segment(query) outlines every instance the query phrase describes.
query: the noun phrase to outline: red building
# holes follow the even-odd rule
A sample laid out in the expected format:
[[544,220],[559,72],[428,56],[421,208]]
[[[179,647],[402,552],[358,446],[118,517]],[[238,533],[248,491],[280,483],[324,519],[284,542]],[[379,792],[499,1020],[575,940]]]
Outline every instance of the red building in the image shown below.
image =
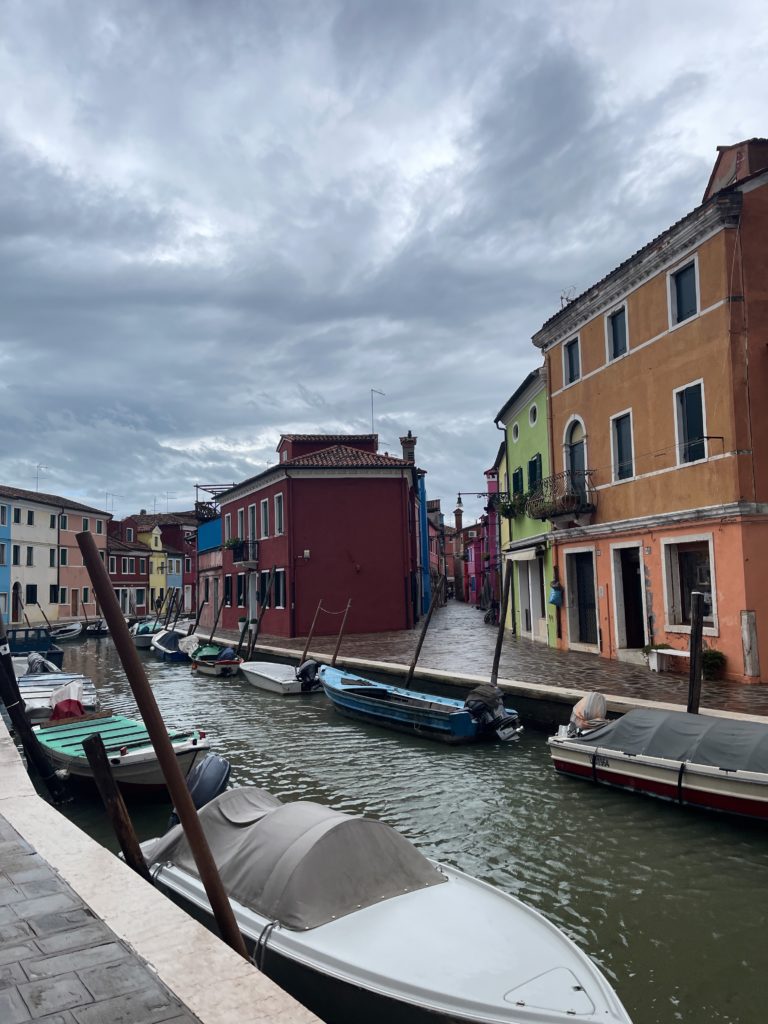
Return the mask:
[[[284,636],[307,635],[320,600],[328,611],[340,613],[351,600],[346,632],[359,633],[410,628],[418,617],[417,542],[416,498],[418,483],[414,458],[415,438],[402,438],[403,458],[378,453],[378,435],[283,435],[277,447],[279,463],[219,495],[222,522],[221,597],[223,604],[220,626],[235,630],[243,617],[254,618],[266,591],[270,570],[275,569],[274,589],[261,625],[262,633]],[[321,615],[315,628],[318,634],[335,634],[341,623],[339,615]],[[216,611],[211,601],[205,608],[202,623],[211,623]]]
[[124,614],[141,616],[149,613],[149,562],[152,552],[147,545],[139,541],[126,542],[111,533],[112,524],[110,524],[110,534],[107,539],[107,559],[108,573],[122,610]]

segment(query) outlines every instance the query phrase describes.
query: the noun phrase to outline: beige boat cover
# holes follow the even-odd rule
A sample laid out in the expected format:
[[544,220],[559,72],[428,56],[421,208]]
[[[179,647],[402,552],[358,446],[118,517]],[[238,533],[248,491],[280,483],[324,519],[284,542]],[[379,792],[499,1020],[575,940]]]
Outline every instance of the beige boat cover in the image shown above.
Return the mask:
[[[224,792],[198,812],[228,896],[266,918],[294,930],[311,929],[389,898],[443,882],[447,880],[411,843],[388,825],[373,819],[353,817],[312,802],[299,801],[285,804],[264,790],[253,787],[241,787]],[[150,851],[150,867],[168,862],[198,877],[197,869],[181,826],[174,827]]]

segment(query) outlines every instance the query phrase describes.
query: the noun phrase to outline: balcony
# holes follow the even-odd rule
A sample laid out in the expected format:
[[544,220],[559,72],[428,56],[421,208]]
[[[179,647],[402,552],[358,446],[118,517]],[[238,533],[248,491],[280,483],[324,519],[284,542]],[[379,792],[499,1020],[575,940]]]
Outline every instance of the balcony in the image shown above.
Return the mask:
[[251,540],[235,541],[231,546],[233,561],[236,564],[240,564],[245,566],[254,567],[258,566],[258,541]]
[[587,525],[596,509],[597,497],[592,481],[593,470],[567,471],[542,479],[530,493],[526,503],[526,513],[530,518],[552,521],[555,526],[564,526],[572,522],[576,525]]

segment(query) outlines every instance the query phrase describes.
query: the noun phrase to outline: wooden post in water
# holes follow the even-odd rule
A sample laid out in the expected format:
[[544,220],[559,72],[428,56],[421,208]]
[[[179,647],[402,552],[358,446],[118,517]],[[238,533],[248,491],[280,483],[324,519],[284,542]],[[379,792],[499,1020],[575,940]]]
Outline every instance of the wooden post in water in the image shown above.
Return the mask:
[[94,780],[115,833],[127,865],[147,881],[151,883],[151,878],[123,798],[114,780],[101,734],[93,733],[82,742],[82,747],[92,771]]
[[39,602],[35,602],[37,605],[49,630],[52,629],[51,624],[46,615],[42,607]]
[[512,583],[512,562],[507,560],[504,582],[503,594],[495,649],[490,679],[491,685],[497,685],[499,667],[504,635],[505,624],[509,601]]
[[300,665],[306,661],[309,649],[314,633],[317,620],[322,607],[322,597],[318,603],[318,605],[307,638],[300,660]]
[[334,651],[331,661],[331,666],[335,666],[340,647],[345,626],[351,604],[351,598],[348,600],[346,608],[343,615],[342,621]]
[[700,701],[702,677],[702,647],[703,625],[703,594],[695,591],[691,593],[691,626],[689,650],[690,654],[688,707],[687,712],[698,715]]
[[236,650],[236,656],[240,658],[240,655],[245,636],[247,632],[248,628],[249,622],[248,618],[246,617],[242,626],[239,639]]
[[188,633],[190,636],[195,633],[200,621],[203,609],[207,602],[207,598],[203,598],[203,599],[198,609],[195,620]]
[[248,955],[220,877],[162,717],[142,664],[128,630],[106,569],[100,558],[93,535],[89,532],[80,532],[76,537],[94,589],[100,601],[116,648],[160,765],[171,798],[183,827],[218,928],[223,939],[247,960]]
[[15,676],[4,620],[0,612],[0,697],[6,708],[14,730],[21,742],[29,763],[32,764],[46,786],[54,803],[63,803],[69,799],[68,790],[63,778],[58,775],[41,745],[28,720]]
[[213,623],[210,635],[208,639],[208,644],[211,644],[212,642],[215,631],[218,625],[219,619],[224,606],[225,601],[225,597],[223,595],[217,612]]
[[410,688],[416,665],[427,631],[432,615],[441,595],[445,582],[445,577],[440,577],[436,587],[426,616],[424,620],[419,638],[404,684],[404,688]]
[[254,631],[249,646],[247,660],[252,660],[253,653],[259,633],[262,619],[265,610],[271,598],[272,591],[277,568],[273,565],[270,571],[265,595],[260,604]]

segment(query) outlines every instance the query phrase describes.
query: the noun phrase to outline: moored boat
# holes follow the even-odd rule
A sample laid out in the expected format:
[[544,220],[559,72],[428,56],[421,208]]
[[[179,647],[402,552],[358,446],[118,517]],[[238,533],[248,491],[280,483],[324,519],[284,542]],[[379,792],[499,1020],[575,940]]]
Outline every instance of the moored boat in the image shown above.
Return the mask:
[[147,649],[151,646],[151,642],[154,635],[165,628],[162,623],[155,619],[149,619],[136,622],[129,629],[134,644],[137,649]]
[[[163,775],[144,723],[120,715],[102,714],[90,717],[38,727],[37,734],[38,739],[56,768],[65,770],[69,776],[82,781],[93,781],[92,772],[82,746],[83,740],[95,733],[101,735],[106,749],[114,779],[126,791],[161,791],[165,789]],[[203,731],[193,730],[169,730],[169,736],[182,774],[186,776],[200,756],[205,756],[210,746]]]
[[318,672],[324,690],[338,712],[346,716],[389,728],[452,744],[459,744],[488,739],[506,741],[514,739],[523,730],[518,714],[503,704],[502,693],[497,687],[485,684],[476,688],[463,700],[437,696],[376,682],[323,665]]
[[83,635],[84,627],[82,622],[68,622],[60,625],[52,626],[50,632],[54,641],[58,642],[74,640],[79,638]]
[[[631,1024],[615,992],[587,955],[541,915],[513,897],[452,868],[430,861],[400,834],[381,821],[352,816],[312,802],[284,803],[264,790],[246,787],[225,792],[200,811],[200,819],[246,945],[260,968],[324,1019],[340,1024],[356,1024],[360,1021],[449,1022],[468,1024],[565,1024],[572,1021]],[[210,907],[182,829],[177,826],[164,836],[141,845],[155,884],[189,909],[210,918]]]
[[8,627],[6,632],[11,655],[16,656],[27,655],[31,653],[38,653],[61,669],[63,662],[63,649],[53,642],[50,631],[45,626],[19,626],[17,627]]
[[235,675],[239,672],[243,659],[235,654],[234,650],[230,647],[222,647],[216,644],[205,644],[197,646],[190,656],[193,670],[205,675],[216,677],[230,677]]
[[318,674],[319,666],[314,660],[306,662],[300,666],[296,666],[260,661],[250,661],[241,663],[240,670],[250,684],[260,689],[283,695],[307,694],[320,691],[322,687]]
[[24,674],[17,679],[19,691],[29,720],[34,724],[49,720],[57,703],[66,700],[78,701],[85,712],[90,713],[98,709],[98,698],[96,689],[91,679],[81,674],[59,673]]
[[582,730],[573,724],[548,740],[551,757],[557,772],[687,805],[768,820],[768,723],[680,711],[640,708],[631,710],[618,719]]
[[154,654],[164,660],[171,661],[189,661],[189,655],[179,648],[179,642],[187,636],[186,627],[184,629],[174,628],[164,628],[154,633],[151,637],[150,648]]

